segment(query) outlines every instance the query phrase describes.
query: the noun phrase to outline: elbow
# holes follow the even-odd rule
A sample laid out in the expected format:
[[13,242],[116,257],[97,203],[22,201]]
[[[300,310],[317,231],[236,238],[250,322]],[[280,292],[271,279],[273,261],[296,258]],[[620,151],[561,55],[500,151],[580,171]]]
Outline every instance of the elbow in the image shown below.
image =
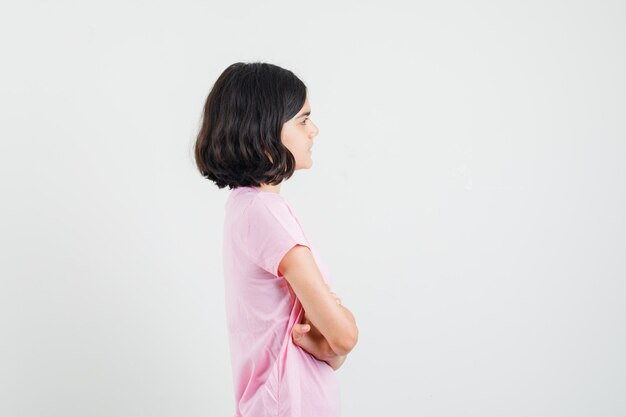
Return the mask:
[[337,345],[335,351],[336,355],[344,356],[348,354],[353,350],[356,345],[358,341],[358,329],[355,327],[351,334],[341,340]]

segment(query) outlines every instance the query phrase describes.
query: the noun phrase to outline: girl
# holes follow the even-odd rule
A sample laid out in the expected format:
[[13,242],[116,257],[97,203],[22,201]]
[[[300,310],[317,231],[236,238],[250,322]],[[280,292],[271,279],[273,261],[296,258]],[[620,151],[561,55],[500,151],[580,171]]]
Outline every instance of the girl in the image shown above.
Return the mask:
[[310,119],[311,109],[304,83],[290,71],[269,63],[235,63],[224,70],[215,83],[205,102],[203,120],[195,145],[196,164],[201,174],[221,188],[228,186],[231,191],[226,202],[223,236],[223,259],[227,321],[236,406],[235,417],[340,417],[339,385],[334,373],[358,341],[358,331],[354,317],[331,290],[329,276],[290,205],[280,193],[281,183],[290,178],[297,169],[310,168],[313,139],[320,132]]

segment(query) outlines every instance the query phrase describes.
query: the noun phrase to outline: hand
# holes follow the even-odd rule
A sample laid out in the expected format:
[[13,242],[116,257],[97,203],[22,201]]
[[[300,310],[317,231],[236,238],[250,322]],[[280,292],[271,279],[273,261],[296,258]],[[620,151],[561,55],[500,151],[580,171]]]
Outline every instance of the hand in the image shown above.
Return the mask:
[[347,355],[337,355],[332,349],[321,333],[310,323],[304,324],[295,324],[292,332],[294,343],[299,346],[312,355],[318,360],[326,362],[334,371],[340,368],[347,358]]
[[298,323],[293,326],[292,335],[293,342],[312,355],[317,359],[321,361],[326,361],[332,358],[334,354],[327,341],[318,329],[310,323],[307,318],[307,323]]

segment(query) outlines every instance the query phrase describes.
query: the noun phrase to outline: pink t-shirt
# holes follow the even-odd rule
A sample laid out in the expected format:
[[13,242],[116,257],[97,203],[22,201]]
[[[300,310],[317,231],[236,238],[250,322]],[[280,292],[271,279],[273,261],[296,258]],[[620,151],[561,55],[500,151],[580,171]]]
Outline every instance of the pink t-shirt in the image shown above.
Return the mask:
[[327,269],[305,234],[299,221],[283,196],[279,194],[261,190],[257,187],[240,187],[232,190],[225,205],[223,253],[227,320],[236,406],[235,417],[340,417],[340,393],[335,371],[325,361],[320,361],[293,342],[291,334],[293,325],[300,322],[304,311],[300,302],[286,279],[278,271],[278,266],[284,255],[297,243],[309,247],[326,282],[332,287]]

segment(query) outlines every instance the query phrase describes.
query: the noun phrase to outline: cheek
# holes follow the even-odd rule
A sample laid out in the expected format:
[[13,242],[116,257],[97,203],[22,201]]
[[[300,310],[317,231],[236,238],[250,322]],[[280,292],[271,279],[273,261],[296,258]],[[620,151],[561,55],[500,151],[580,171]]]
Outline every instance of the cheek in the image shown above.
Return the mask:
[[310,144],[308,143],[308,139],[306,133],[299,130],[291,126],[285,126],[281,134],[281,141],[285,147],[287,147],[294,156],[298,156],[301,155],[305,156],[310,155],[308,151]]
[[289,150],[293,152],[298,150],[299,148],[299,141],[297,140],[297,136],[288,133],[281,136],[281,141]]

